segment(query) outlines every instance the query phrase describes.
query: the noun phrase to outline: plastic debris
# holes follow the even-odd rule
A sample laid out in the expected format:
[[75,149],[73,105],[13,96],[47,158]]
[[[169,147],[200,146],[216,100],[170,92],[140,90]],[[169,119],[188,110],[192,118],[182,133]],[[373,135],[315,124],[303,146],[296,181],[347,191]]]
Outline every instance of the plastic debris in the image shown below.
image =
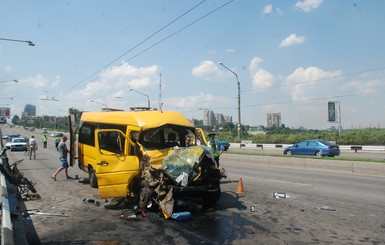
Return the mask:
[[273,195],[273,197],[278,198],[286,198],[286,193],[282,193],[274,192]]
[[252,212],[256,212],[256,210],[255,206],[250,206],[250,211]]
[[317,209],[321,210],[332,211],[336,211],[336,210],[331,208],[327,206],[323,206],[321,207],[317,207]]
[[171,216],[172,219],[179,221],[187,221],[192,219],[191,213],[186,211],[181,212],[173,213]]
[[100,202],[98,201],[92,200],[94,199],[85,198],[83,201],[84,204],[87,204],[95,206],[99,206],[100,204]]

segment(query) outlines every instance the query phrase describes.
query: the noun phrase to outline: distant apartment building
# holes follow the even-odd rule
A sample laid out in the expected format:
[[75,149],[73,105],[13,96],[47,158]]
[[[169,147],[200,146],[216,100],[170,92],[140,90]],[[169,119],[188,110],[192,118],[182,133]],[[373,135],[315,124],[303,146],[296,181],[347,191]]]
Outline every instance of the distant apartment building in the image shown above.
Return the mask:
[[36,116],[36,106],[31,104],[29,104],[25,105],[25,106],[23,115],[32,116]]
[[232,117],[233,116],[225,115],[224,118],[226,123],[230,123],[228,122],[232,123],[233,122]]
[[225,119],[223,115],[224,114],[219,113],[215,113],[215,116],[217,125],[219,125],[223,123],[225,123]]
[[274,127],[280,127],[281,123],[281,113],[267,113],[267,126],[268,128],[276,126]]
[[225,116],[221,113],[214,113],[214,111],[208,110],[204,110],[203,115],[203,125],[206,126],[216,126],[226,122],[232,122],[232,117],[227,115]]

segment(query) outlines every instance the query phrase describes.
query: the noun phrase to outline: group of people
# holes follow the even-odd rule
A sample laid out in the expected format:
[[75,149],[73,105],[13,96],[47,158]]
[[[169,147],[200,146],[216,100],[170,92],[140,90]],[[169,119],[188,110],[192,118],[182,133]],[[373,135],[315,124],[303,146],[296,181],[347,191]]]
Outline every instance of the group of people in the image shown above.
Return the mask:
[[[60,172],[64,170],[65,172],[66,179],[71,179],[71,178],[68,174],[68,168],[69,166],[67,158],[69,151],[66,144],[67,138],[67,136],[63,135],[65,136],[55,138],[55,147],[59,153],[60,165],[60,167],[52,174],[51,178],[56,181],[56,177]],[[29,140],[29,159],[32,160],[32,155],[34,160],[36,159],[36,152],[38,149],[38,145],[36,140],[34,136],[30,136],[32,137]],[[43,137],[43,147],[47,149],[47,144],[48,140],[45,134]]]

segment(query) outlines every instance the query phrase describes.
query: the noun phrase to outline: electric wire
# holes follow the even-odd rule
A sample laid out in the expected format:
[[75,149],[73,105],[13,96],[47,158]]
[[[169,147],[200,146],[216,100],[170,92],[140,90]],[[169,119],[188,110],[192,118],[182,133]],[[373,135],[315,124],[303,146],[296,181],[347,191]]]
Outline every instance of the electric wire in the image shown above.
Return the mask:
[[[167,27],[174,23],[193,10],[205,2],[207,0],[203,0],[193,7],[160,29],[146,38],[142,41],[135,45],[117,58],[110,62],[102,68],[98,70],[92,74],[75,85],[64,91],[61,95],[64,95],[72,91],[76,88],[79,88],[85,85],[80,85],[89,80],[92,77],[100,73],[105,69],[127,54],[132,51],[145,42],[154,36],[159,33]],[[154,47],[178,33],[189,27],[202,19],[215,12],[234,1],[235,0],[230,0],[224,4],[205,15],[196,20],[164,38],[152,45],[138,53],[130,58],[125,60],[125,62],[129,61],[133,59]],[[106,73],[110,72],[123,64],[120,64],[112,68],[107,71],[103,71]],[[90,81],[93,81],[97,78],[95,78]],[[59,95],[54,97],[61,96]]]

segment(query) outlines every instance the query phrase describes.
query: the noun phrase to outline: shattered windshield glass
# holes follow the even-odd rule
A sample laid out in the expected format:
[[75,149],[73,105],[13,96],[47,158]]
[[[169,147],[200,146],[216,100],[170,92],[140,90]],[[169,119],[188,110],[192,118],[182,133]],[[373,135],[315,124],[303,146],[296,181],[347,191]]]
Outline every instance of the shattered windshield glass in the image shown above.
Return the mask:
[[[205,163],[209,164],[213,164],[215,161],[212,154],[212,150],[208,147],[204,146],[194,146],[190,147],[185,147],[176,149],[175,151],[164,158],[163,161],[162,169],[171,177],[178,183],[179,183],[183,186],[187,185],[187,181],[196,176],[198,171],[198,167]],[[203,158],[205,154],[208,157]],[[206,162],[202,161],[206,158]]]

